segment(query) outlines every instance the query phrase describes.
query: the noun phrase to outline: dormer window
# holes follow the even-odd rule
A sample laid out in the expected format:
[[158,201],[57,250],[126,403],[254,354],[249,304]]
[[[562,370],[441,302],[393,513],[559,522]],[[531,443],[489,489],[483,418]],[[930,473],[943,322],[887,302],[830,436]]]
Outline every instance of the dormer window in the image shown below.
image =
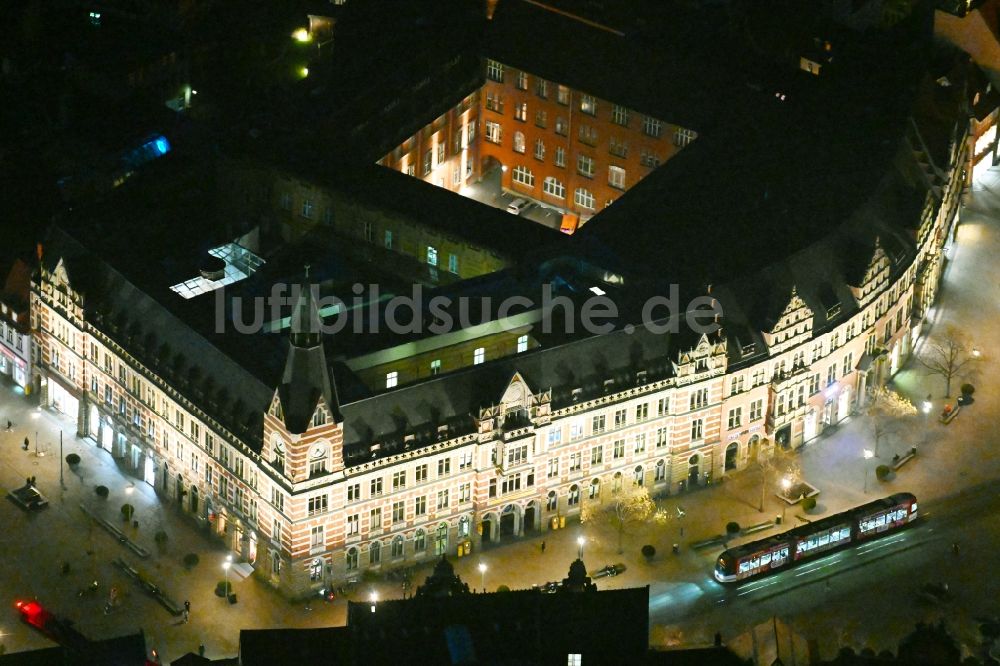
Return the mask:
[[326,422],[326,416],[324,411],[322,408],[318,408],[314,414],[312,423],[313,427],[323,426]]

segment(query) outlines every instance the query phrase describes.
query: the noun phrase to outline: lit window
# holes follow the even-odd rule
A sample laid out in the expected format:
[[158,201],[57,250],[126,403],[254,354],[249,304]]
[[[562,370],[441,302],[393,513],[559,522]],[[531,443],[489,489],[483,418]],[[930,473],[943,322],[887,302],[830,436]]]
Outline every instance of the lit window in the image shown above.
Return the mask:
[[386,388],[392,388],[398,385],[398,372],[394,371],[387,373],[386,378]]
[[484,362],[485,358],[485,348],[480,347],[474,350],[474,364],[480,364]]
[[643,123],[643,132],[647,135],[653,137],[660,137],[662,132],[662,122],[649,116],[645,116]]
[[432,246],[428,246],[426,255],[427,259],[427,264],[431,266],[437,266],[438,262],[437,249]]
[[587,177],[592,177],[594,173],[594,162],[593,158],[585,155],[580,155],[578,158],[578,173]]
[[609,185],[618,189],[625,189],[625,169],[615,166],[609,166]]
[[517,338],[517,353],[525,352],[528,348],[528,335],[522,335]]
[[517,131],[514,134],[513,143],[513,147],[514,151],[522,154],[526,151],[525,140],[525,136],[523,132]]
[[435,375],[439,374],[441,367],[441,363],[440,359],[436,359],[431,361],[430,367],[431,375]]
[[513,169],[512,178],[514,182],[529,187],[534,187],[534,175],[530,170],[522,166],[517,166]]
[[594,210],[594,201],[595,201],[593,193],[583,188],[579,188],[575,190],[574,202],[579,206],[590,210]]

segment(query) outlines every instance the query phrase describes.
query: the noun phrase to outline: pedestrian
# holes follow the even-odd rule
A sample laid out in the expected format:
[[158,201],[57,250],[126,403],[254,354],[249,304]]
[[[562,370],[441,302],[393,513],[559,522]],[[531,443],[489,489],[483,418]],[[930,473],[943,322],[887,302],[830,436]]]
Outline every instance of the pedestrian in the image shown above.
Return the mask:
[[36,475],[35,477],[34,475],[30,477],[30,485],[35,486],[36,484]]
[[6,429],[7,431],[11,431],[13,426],[12,421],[8,419],[7,421],[7,425]]
[[27,451],[29,447],[29,438],[26,436],[23,443],[23,450]]
[[190,607],[190,602],[185,599],[184,604],[183,619],[184,623],[187,623],[189,619]]
[[546,542],[543,540],[540,545],[541,551],[543,553],[545,552],[546,546]]

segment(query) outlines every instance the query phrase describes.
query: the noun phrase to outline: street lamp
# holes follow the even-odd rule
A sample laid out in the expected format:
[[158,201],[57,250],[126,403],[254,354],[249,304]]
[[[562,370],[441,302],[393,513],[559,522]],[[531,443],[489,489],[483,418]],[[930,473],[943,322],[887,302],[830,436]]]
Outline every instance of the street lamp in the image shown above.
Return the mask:
[[232,555],[227,555],[226,560],[224,561],[222,566],[224,570],[225,574],[225,592],[228,598],[230,593],[229,576],[229,571],[231,567],[232,563]]
[[787,476],[782,478],[781,482],[781,486],[783,491],[782,514],[782,525],[785,521],[785,513],[788,502],[783,499],[788,497],[788,493],[791,487],[792,483],[790,479]]
[[868,490],[869,466],[867,461],[874,457],[874,452],[869,449],[864,449],[863,456],[866,462],[865,465],[865,480],[864,493],[867,494]]
[[582,562],[583,551],[583,547],[585,543],[585,537],[581,536],[577,537],[578,551],[578,557]]
[[371,608],[371,612],[375,614],[376,605],[378,598],[377,592],[373,591],[370,596]]
[[479,571],[481,574],[481,584],[484,593],[486,592],[485,579],[485,574],[487,570],[487,565],[481,561],[478,566]]
[[932,406],[931,396],[932,395],[928,394],[926,399],[922,402],[922,410],[925,415],[930,413]]

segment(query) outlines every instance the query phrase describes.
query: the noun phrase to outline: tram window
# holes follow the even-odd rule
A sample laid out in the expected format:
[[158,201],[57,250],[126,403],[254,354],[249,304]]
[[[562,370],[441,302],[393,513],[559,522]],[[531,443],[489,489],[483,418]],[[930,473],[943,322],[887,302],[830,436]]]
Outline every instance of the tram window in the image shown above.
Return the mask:
[[840,532],[840,538],[843,539],[848,539],[850,535],[850,529],[848,528],[842,528]]
[[823,546],[828,544],[830,540],[829,534],[828,533],[820,536],[818,542],[818,546]]
[[916,512],[918,507],[916,502],[913,502],[910,507],[910,511],[911,513],[915,513]]
[[884,526],[886,521],[885,520],[885,516],[884,515],[880,516],[876,519],[876,526],[879,527]]
[[772,557],[770,553],[764,553],[760,558],[760,566],[767,566],[770,562]]
[[755,557],[751,560],[750,564],[750,568],[753,569],[758,569],[760,565],[760,559],[759,557]]
[[739,565],[739,573],[744,573],[748,571],[750,567],[750,563],[746,561],[742,561]]

